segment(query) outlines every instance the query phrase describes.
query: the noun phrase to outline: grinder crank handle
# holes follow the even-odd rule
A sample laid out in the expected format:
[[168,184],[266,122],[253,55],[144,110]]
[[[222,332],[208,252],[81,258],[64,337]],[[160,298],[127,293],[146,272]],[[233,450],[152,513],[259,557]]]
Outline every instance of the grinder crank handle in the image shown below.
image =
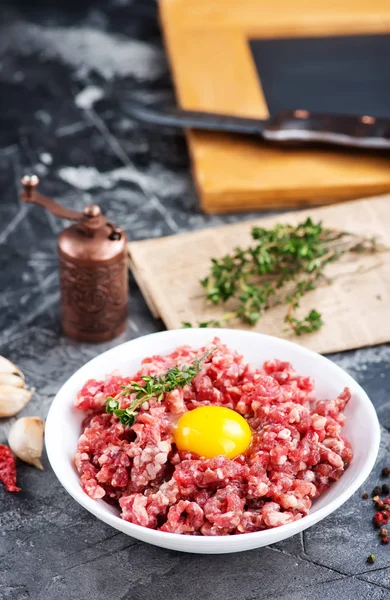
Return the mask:
[[54,215],[67,220],[78,221],[84,217],[84,213],[72,210],[64,207],[52,199],[37,192],[36,189],[39,183],[39,178],[35,175],[26,175],[22,178],[21,182],[23,186],[23,190],[20,196],[23,202],[36,204],[48,210]]

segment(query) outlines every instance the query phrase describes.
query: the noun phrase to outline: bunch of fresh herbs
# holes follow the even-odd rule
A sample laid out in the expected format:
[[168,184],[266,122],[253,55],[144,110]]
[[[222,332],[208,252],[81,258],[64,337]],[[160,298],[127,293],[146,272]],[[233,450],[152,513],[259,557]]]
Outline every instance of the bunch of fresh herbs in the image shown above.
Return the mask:
[[[325,279],[324,270],[328,264],[339,259],[348,252],[373,252],[377,250],[375,239],[362,237],[346,232],[341,232],[324,227],[321,222],[315,223],[309,218],[295,226],[282,224],[277,224],[271,229],[252,227],[253,244],[246,248],[237,247],[232,253],[217,259],[213,257],[209,275],[200,282],[205,289],[207,300],[216,305],[221,305],[229,301],[235,306],[218,319],[198,323],[199,327],[219,327],[235,318],[254,326],[268,309],[278,304],[286,304],[285,324],[297,335],[318,331],[323,326],[322,315],[314,308],[303,318],[298,318],[297,313],[302,297],[310,291],[315,289],[321,280]],[[182,323],[186,327],[192,327],[191,323]]]

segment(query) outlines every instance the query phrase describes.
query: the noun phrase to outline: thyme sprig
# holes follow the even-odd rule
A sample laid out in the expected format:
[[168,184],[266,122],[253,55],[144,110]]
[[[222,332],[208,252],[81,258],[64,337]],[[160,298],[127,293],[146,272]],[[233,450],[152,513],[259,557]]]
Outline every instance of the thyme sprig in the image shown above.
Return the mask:
[[[199,327],[217,327],[236,319],[254,326],[268,309],[278,304],[286,304],[287,308],[285,319],[286,326],[297,335],[315,332],[323,326],[321,314],[313,308],[302,320],[297,315],[302,297],[310,291],[315,289],[321,280],[325,280],[324,270],[327,265],[335,261],[348,252],[374,252],[378,250],[375,239],[362,237],[349,233],[326,228],[321,222],[314,222],[309,218],[295,226],[278,224],[271,229],[252,227],[252,237],[255,243],[246,248],[237,247],[232,253],[217,259],[213,257],[209,275],[200,282],[206,291],[206,299],[214,305],[220,305],[230,301],[235,306],[219,319],[198,323]],[[192,327],[191,323],[185,322],[183,327]]]
[[[207,360],[217,350],[217,346],[211,347],[211,349],[197,357],[192,363],[173,366],[164,375],[145,375],[141,376],[142,384],[133,380],[129,385],[122,386],[122,391],[118,393],[115,397],[109,396],[104,402],[106,413],[113,414],[117,416],[123,425],[132,426],[138,413],[139,406],[155,398],[159,403],[164,399],[164,395],[176,389],[183,388],[191,383],[195,377],[200,371]],[[121,409],[121,399],[128,397],[132,394],[135,394],[135,398],[129,407]]]

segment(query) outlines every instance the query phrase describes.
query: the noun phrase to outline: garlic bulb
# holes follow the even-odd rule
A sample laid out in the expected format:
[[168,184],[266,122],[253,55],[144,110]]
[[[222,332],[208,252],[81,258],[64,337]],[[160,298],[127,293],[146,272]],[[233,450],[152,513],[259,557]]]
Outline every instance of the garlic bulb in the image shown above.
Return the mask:
[[44,421],[38,417],[23,417],[14,422],[10,430],[8,437],[8,442],[11,449],[14,454],[23,461],[43,470],[40,459],[43,449]]
[[10,361],[0,355],[0,417],[8,417],[16,414],[25,406],[32,396],[33,390],[26,389],[23,373]]

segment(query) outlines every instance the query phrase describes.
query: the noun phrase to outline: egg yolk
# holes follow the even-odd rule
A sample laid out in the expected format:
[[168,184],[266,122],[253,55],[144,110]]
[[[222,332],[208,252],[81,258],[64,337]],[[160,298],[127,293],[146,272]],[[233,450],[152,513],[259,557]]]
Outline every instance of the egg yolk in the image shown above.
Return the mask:
[[245,419],[238,413],[231,409],[219,406],[201,406],[183,414],[177,423],[174,433],[175,442],[179,450],[189,451],[206,458],[211,458],[219,455],[223,455],[229,458],[233,458],[245,452],[251,443],[251,430]]

